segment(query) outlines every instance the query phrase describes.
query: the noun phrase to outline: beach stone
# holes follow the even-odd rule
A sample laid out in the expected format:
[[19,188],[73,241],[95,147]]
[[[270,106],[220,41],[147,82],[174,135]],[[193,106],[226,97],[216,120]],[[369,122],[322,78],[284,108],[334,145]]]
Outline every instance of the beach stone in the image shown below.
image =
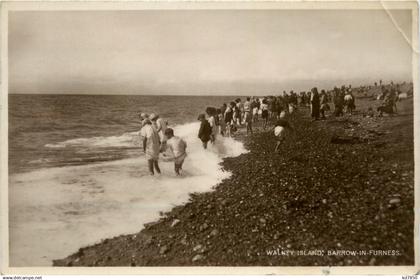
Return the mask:
[[197,255],[195,255],[192,259],[193,262],[196,262],[201,260],[204,259],[204,256],[199,254]]
[[211,231],[210,236],[215,236],[220,232],[216,229],[215,229]]
[[174,219],[172,223],[171,222],[171,227],[173,227],[177,225],[180,221],[179,219]]
[[203,246],[200,244],[196,245],[193,249],[193,251],[199,251],[203,249]]
[[153,238],[152,237],[148,237],[145,241],[144,244],[147,245],[151,245],[153,241]]
[[200,232],[201,231],[203,231],[207,229],[208,227],[209,226],[205,223],[203,224],[199,227]]
[[166,246],[162,246],[160,249],[160,254],[164,254],[168,252],[169,250],[169,248],[165,245]]
[[391,204],[396,204],[400,203],[401,200],[398,198],[394,198],[390,200],[389,203],[389,204],[393,205]]

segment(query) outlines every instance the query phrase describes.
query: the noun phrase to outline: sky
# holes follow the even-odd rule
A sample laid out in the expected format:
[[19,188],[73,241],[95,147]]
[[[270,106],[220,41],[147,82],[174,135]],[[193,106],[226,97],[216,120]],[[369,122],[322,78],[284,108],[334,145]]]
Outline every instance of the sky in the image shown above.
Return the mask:
[[142,10],[132,11],[17,11],[9,13],[9,93],[84,94],[187,94],[200,95],[273,94],[287,90],[307,90],[314,86],[329,88],[335,85],[372,83],[376,80],[410,81],[412,52],[410,44],[411,38],[411,10],[392,10],[391,14],[398,28],[394,24],[389,15],[383,10]]

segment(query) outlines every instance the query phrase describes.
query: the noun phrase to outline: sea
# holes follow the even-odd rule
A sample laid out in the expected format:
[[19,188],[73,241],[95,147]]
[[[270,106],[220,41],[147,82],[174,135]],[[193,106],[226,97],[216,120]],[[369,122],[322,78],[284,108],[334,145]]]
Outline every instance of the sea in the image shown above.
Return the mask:
[[[199,125],[196,117],[209,106],[218,107],[237,98],[232,96],[151,96],[129,95],[63,95],[9,94],[9,101],[9,255],[10,266],[52,266],[52,260],[62,258],[77,251],[80,247],[87,246],[118,235],[135,233],[142,229],[145,223],[156,221],[161,213],[188,202],[190,193],[211,191],[214,186],[231,175],[220,167],[220,163],[224,157],[234,157],[247,152],[242,143],[231,138],[219,137],[215,144],[204,150],[197,136]],[[155,176],[149,175],[139,136],[139,112],[156,113],[166,120],[175,133],[187,142],[187,157],[184,164],[184,174],[180,177],[175,176],[172,162],[162,159],[160,163],[162,174]]]

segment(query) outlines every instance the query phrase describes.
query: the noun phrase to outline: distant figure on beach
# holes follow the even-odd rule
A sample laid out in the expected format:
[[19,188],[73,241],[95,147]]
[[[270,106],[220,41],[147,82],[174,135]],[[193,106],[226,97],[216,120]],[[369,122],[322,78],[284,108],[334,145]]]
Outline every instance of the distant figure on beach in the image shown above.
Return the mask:
[[325,111],[328,111],[330,109],[328,103],[328,97],[325,91],[326,90],[321,90],[320,99],[320,109],[321,117],[322,119],[326,119],[325,115]]
[[[224,118],[224,116],[222,112],[222,109],[216,109],[216,112],[219,123],[218,128],[219,129],[218,133],[223,136],[225,136],[226,124]],[[224,105],[226,105],[225,103]]]
[[225,134],[227,137],[231,137],[231,131],[233,119],[233,112],[235,104],[236,103],[233,102],[229,103],[224,113],[224,121],[226,126],[225,130]]
[[277,140],[276,146],[275,148],[275,152],[278,152],[279,148],[283,142],[284,142],[285,138],[286,129],[293,130],[288,121],[284,119],[279,119],[278,121],[277,119],[274,129],[274,134]]
[[258,120],[258,113],[260,105],[259,100],[254,97],[253,96],[251,104],[252,116],[253,116],[252,119],[253,122],[257,122]]
[[268,104],[267,100],[264,98],[262,101],[261,107],[262,113],[263,125],[263,129],[266,129],[268,122],[269,117]]
[[292,90],[291,90],[288,98],[289,100],[289,107],[288,109],[290,113],[293,113],[298,107],[298,103],[297,94]]
[[389,92],[386,88],[384,91],[384,99],[381,105],[377,109],[378,113],[379,111],[379,116],[382,117],[384,112],[392,116],[395,113],[394,110],[395,97],[393,96],[392,89]]
[[234,104],[233,108],[232,106],[233,112],[233,124],[239,126],[241,125],[241,116],[240,103],[240,99],[238,98],[233,102]]
[[248,135],[248,133],[252,134],[253,133],[252,128],[252,119],[251,108],[251,104],[250,97],[247,97],[246,101],[244,103],[244,107],[243,105],[244,111],[244,120],[246,125],[247,133]]
[[142,129],[140,131],[140,135],[143,140],[143,150],[146,155],[146,160],[147,158],[149,170],[151,175],[154,175],[154,169],[159,175],[161,172],[158,164],[158,160],[160,149],[160,145],[159,136],[155,129],[152,127],[152,123],[149,119],[145,119]]
[[164,120],[157,114],[152,113],[149,117],[149,118],[152,122],[152,125],[155,129],[158,132],[161,143],[164,143],[166,139],[165,140],[165,135],[164,133],[167,127],[167,122]]
[[209,140],[210,142],[212,131],[212,129],[209,123],[206,119],[204,114],[200,114],[197,119],[201,122],[198,134],[198,138],[202,141],[203,147],[205,149],[207,149],[207,145]]
[[353,95],[351,91],[351,89],[348,89],[344,97],[344,105],[346,109],[346,112],[352,114],[355,109],[355,100]]
[[234,100],[236,101],[236,105],[238,109],[238,114],[237,125],[240,126],[244,123],[244,105],[239,97],[238,99]]
[[334,116],[339,117],[339,116],[343,116],[344,98],[344,93],[343,95],[339,88],[335,87],[334,88],[333,98],[334,106]]
[[164,133],[167,139],[166,143],[166,147],[172,152],[174,161],[174,169],[177,176],[179,176],[185,159],[187,155],[186,151],[187,145],[185,141],[179,137],[178,136],[174,136],[174,132],[172,128],[167,128]]
[[311,98],[312,92],[310,91],[309,90],[306,94],[307,107],[311,107]]
[[314,120],[318,120],[319,119],[320,109],[320,102],[318,90],[315,86],[311,91],[311,116]]
[[397,112],[397,103],[399,100],[399,90],[396,90],[393,86],[390,91],[389,98],[390,98],[390,102],[393,108],[393,110],[396,114]]
[[216,138],[218,133],[218,127],[216,117],[216,109],[212,107],[207,107],[206,110],[206,112],[208,116],[208,123],[209,123],[211,128],[211,132],[210,139],[211,143],[215,143]]

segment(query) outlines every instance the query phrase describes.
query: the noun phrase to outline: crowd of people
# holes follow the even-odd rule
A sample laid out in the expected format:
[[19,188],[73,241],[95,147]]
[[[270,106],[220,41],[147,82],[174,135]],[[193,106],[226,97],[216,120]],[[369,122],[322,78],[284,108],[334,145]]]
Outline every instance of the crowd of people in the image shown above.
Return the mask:
[[139,116],[141,124],[140,136],[142,140],[142,145],[148,164],[149,171],[152,176],[156,173],[160,174],[161,172],[158,161],[159,161],[159,154],[168,150],[170,150],[174,164],[174,169],[177,176],[181,175],[183,163],[187,155],[186,153],[187,143],[182,139],[174,134],[173,128],[167,128],[167,121],[162,118],[158,115],[153,113],[149,115],[145,113],[141,113]]
[[381,90],[379,95],[377,97],[378,100],[382,100],[382,104],[377,108],[378,113],[379,111],[379,116],[383,116],[383,113],[392,114],[397,112],[397,107],[396,105],[399,100],[399,95],[400,97],[401,91],[399,85],[394,86],[392,82],[390,88],[386,88],[385,86],[381,86]]
[[[198,117],[200,124],[198,135],[204,149],[208,148],[208,143],[214,144],[219,137],[231,137],[241,127],[246,127],[246,135],[253,134],[253,123],[262,122],[262,130],[272,127],[277,141],[275,149],[276,153],[284,140],[286,131],[294,131],[287,119],[286,116],[295,112],[300,107],[310,107],[311,118],[315,121],[326,119],[326,112],[331,110],[330,103],[334,105],[333,116],[338,117],[348,114],[352,114],[356,108],[355,98],[352,87],[344,85],[340,88],[336,87],[329,91],[323,90],[319,92],[316,86],[307,92],[297,93],[293,91],[276,96],[254,97],[247,97],[243,103],[240,97],[228,103],[221,104],[220,108],[208,107]],[[140,135],[143,142],[143,148],[147,158],[150,174],[161,173],[158,162],[159,154],[169,150],[173,156],[175,173],[180,176],[183,163],[187,155],[186,151],[187,145],[185,141],[174,134],[173,129],[167,127],[167,122],[158,115],[142,113],[140,114],[141,126]],[[381,117],[383,112],[390,113],[396,110],[396,104],[399,94],[399,87],[391,85],[390,90],[381,85],[381,93],[378,99],[382,99],[383,103],[378,109]]]

